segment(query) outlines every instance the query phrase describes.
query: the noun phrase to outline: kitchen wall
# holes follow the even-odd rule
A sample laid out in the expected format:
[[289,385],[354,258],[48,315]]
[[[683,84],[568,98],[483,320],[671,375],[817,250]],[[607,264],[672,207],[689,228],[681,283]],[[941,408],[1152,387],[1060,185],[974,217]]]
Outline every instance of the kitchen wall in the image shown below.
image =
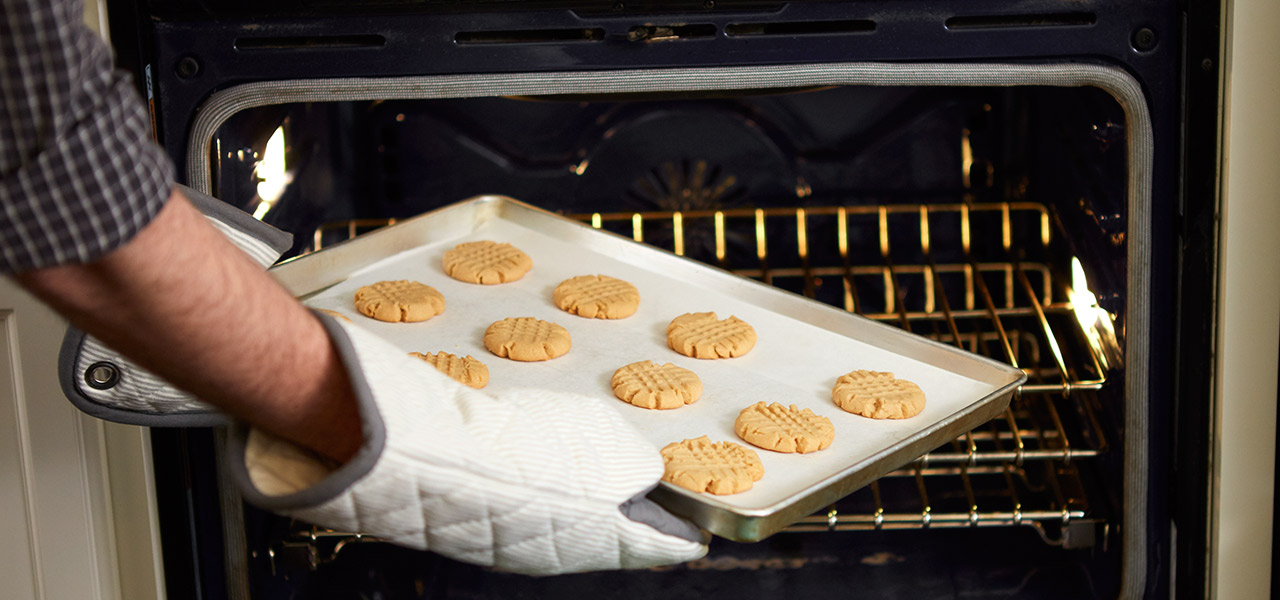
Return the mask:
[[1275,161],[1280,154],[1280,113],[1274,100],[1280,95],[1280,39],[1273,34],[1280,25],[1280,3],[1269,0],[1227,0],[1223,119],[1222,207],[1219,242],[1220,254],[1217,374],[1218,443],[1215,498],[1211,542],[1214,546],[1210,584],[1213,598],[1271,598],[1270,581],[1276,433],[1277,369],[1280,341],[1280,173]]

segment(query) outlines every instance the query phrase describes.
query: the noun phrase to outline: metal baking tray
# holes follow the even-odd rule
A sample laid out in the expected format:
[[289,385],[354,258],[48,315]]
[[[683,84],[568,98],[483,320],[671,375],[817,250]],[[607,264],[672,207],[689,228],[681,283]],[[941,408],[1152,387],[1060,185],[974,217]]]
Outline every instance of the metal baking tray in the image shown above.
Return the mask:
[[[1021,370],[853,314],[501,196],[481,196],[450,205],[274,267],[274,276],[309,306],[339,311],[407,351],[471,354],[488,365],[491,376],[487,390],[533,386],[584,393],[613,401],[618,411],[659,448],[671,442],[701,436],[741,443],[732,428],[739,410],[758,401],[794,404],[832,419],[836,440],[825,450],[803,455],[758,450],[766,475],[748,492],[726,496],[693,493],[664,482],[650,494],[654,500],[715,534],[735,541],[758,541],[1000,414],[1026,376]],[[831,401],[831,390],[837,377],[855,369],[889,371],[919,384],[928,398],[923,413],[906,420],[872,420],[844,412]],[[608,381],[615,369],[638,360],[674,363],[698,373],[705,388],[701,399],[680,409],[657,411],[635,407],[615,399]],[[759,341],[748,355],[734,359],[700,360],[681,356],[666,346],[665,329],[672,318],[688,312],[709,312],[740,317],[755,328]],[[570,331],[574,348],[565,356],[541,363],[520,363],[492,356],[482,345],[482,333],[491,322],[516,316],[530,316],[560,324]],[[433,286],[447,298],[446,311],[428,321],[410,324],[379,322],[357,314],[351,301],[356,288],[386,279],[413,279]],[[441,266],[441,254],[461,242],[486,239],[511,243],[530,255],[535,267],[521,280],[491,287],[464,283],[448,278]],[[641,306],[633,316],[619,320],[586,319],[558,310],[552,302],[552,290],[564,279],[583,274],[605,274],[632,282],[641,291]]]

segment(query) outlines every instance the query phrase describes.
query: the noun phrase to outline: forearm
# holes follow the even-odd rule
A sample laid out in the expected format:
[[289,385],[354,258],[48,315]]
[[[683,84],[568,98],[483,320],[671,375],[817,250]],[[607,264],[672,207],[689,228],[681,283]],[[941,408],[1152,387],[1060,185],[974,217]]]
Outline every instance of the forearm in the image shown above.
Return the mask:
[[15,276],[18,282],[67,317],[74,325],[97,337],[146,368],[205,401],[264,430],[343,462],[361,446],[360,424],[347,377],[324,330],[315,317],[216,230],[176,191],[154,220],[125,245],[91,263],[34,270]]

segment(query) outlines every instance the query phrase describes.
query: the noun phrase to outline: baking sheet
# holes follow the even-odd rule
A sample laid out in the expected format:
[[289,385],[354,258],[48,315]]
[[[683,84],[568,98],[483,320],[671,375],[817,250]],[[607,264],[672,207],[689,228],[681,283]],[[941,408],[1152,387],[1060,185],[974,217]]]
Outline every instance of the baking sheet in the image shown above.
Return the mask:
[[[1023,377],[1020,371],[797,296],[499,197],[483,197],[449,207],[276,267],[275,274],[310,306],[338,311],[407,351],[471,354],[490,369],[489,390],[533,386],[593,395],[608,400],[656,446],[702,435],[740,443],[732,427],[739,410],[760,401],[794,404],[830,418],[837,432],[831,448],[804,455],[758,450],[766,475],[748,492],[726,496],[698,495],[665,483],[655,498],[721,536],[747,541],[760,539],[999,413]],[[837,377],[854,369],[886,371],[919,384],[928,399],[922,414],[906,420],[872,420],[844,412],[831,401],[831,389]],[[632,406],[614,398],[609,381],[615,369],[640,360],[675,364],[698,373],[704,388],[702,399],[677,410],[653,411]],[[736,359],[702,360],[682,356],[667,347],[665,330],[672,318],[688,312],[709,312],[743,319],[755,328],[759,341],[748,355]],[[446,298],[447,310],[427,322],[409,324],[380,322],[356,313],[351,300],[357,288],[378,280],[414,279],[437,288]],[[483,348],[482,334],[492,322],[509,317],[533,317],[561,324],[570,332],[574,347],[565,356],[546,362],[522,363],[498,358]],[[520,281],[493,286],[467,284],[448,277],[440,266],[443,252],[464,241],[491,240],[515,244],[533,259],[534,268]],[[557,309],[552,302],[553,288],[568,277],[601,273],[633,283],[641,293],[640,307],[632,317],[620,320],[584,319]]]

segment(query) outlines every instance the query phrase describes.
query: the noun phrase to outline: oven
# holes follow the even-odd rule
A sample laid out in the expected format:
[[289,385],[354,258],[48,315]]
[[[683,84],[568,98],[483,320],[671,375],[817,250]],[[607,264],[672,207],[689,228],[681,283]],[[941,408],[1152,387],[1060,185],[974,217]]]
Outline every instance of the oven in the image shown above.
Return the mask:
[[159,429],[150,431],[165,585],[170,598],[680,597],[867,596],[889,598],[1131,598],[1196,597],[1205,588],[1210,549],[1213,342],[1219,31],[1219,3],[1102,0],[785,2],[746,0],[559,2],[343,2],[146,0],[111,3],[111,33],[122,64],[134,70],[152,109],[156,133],[187,183],[295,234],[294,255],[309,253],[416,214],[482,194],[504,194],[584,222],[1019,367],[1029,376],[1004,414],[757,544],[716,540],[705,559],[663,569],[532,578],[495,572],[266,514],[244,504],[220,472],[221,431]]

